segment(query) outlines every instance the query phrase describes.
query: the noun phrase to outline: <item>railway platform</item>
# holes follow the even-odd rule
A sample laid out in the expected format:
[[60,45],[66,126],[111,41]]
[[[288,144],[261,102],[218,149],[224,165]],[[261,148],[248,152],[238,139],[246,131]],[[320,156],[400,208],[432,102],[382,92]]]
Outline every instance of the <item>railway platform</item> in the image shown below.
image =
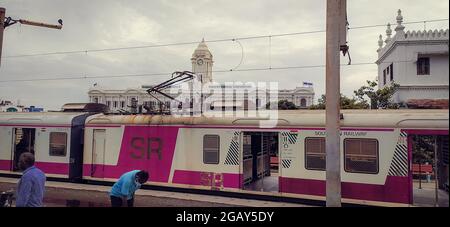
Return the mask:
[[[307,205],[292,203],[255,200],[208,195],[185,193],[142,189],[136,192],[135,207],[310,207]],[[64,182],[46,181],[46,191],[44,199],[44,206],[49,207],[106,207],[110,206],[110,201],[108,193],[111,188],[110,186],[71,183]],[[13,178],[0,177],[0,191],[14,190],[19,179]]]

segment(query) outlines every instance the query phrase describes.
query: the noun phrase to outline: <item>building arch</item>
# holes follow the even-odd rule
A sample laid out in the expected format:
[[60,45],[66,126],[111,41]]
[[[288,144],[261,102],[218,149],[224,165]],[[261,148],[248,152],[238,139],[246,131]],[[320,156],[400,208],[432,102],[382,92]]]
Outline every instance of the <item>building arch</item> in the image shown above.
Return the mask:
[[304,108],[307,107],[307,100],[305,98],[301,98],[300,103],[300,107]]

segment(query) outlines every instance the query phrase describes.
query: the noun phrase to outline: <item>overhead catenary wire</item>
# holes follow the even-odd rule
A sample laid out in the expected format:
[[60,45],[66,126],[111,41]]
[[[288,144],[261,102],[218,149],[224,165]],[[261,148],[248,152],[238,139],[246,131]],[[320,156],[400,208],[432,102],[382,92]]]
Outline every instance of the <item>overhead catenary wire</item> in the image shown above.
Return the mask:
[[0,80],[0,83],[13,82],[32,82],[47,81],[68,80],[92,79],[111,78],[116,78],[133,77],[137,77],[158,76],[166,76],[172,74],[168,72],[166,73],[150,73],[134,74],[130,74],[110,75],[90,76],[86,75],[73,76],[65,77],[50,77],[44,78],[26,79],[22,79],[4,80]]
[[236,43],[238,43],[241,49],[241,55],[240,62],[232,69],[234,70],[238,69],[242,64],[244,60],[244,48],[240,41],[239,40],[235,40]]
[[[90,53],[116,51],[139,49],[155,48],[175,46],[189,45],[193,45],[198,44],[198,41],[193,41],[191,42],[181,42],[162,44],[143,45],[139,46],[121,47],[112,48],[92,49],[81,50],[67,51],[61,51],[40,53],[22,54],[16,55],[12,55],[4,56],[3,59],[7,59],[42,56],[59,55],[86,53],[84,54]],[[247,40],[269,38],[271,39],[277,37],[293,36],[302,35],[321,33],[325,33],[325,30],[314,30],[310,31],[289,33],[285,33],[268,35],[253,36],[221,39],[209,40],[205,42],[212,43],[225,42],[241,40]],[[444,19],[424,20],[418,21],[402,23],[405,24],[413,24],[426,23],[448,21],[449,19],[448,18]],[[363,29],[370,28],[379,27],[383,27],[387,24],[377,24],[375,25],[357,26],[353,27],[349,27],[349,30]]]
[[[103,75],[95,76],[83,75],[75,76],[75,75],[64,77],[57,77],[51,76],[44,78],[23,79],[1,80],[0,79],[0,83],[26,82],[56,81],[73,80],[99,79],[104,78],[124,78],[137,77],[160,76],[164,76],[171,75],[171,72],[167,72],[165,73],[151,73],[131,74],[109,75]],[[295,66],[273,67],[249,68],[244,69],[216,70],[211,71],[217,73],[244,72],[259,71],[269,71],[286,70],[303,69],[326,68],[325,64],[321,64],[319,65],[311,65]],[[355,66],[370,65],[374,65],[377,63],[369,62],[362,62],[358,63],[352,63],[351,65],[345,64],[340,65],[346,67]],[[412,62],[414,61],[391,61],[388,63],[405,63]]]
[[[0,83],[17,82],[23,82],[69,80],[93,79],[106,78],[144,77],[151,76],[163,76],[170,75],[171,71],[166,73],[153,73],[131,74],[112,75],[88,76],[87,74],[75,76],[70,76],[58,77],[52,76],[43,78],[23,79],[0,80]],[[81,53],[109,51],[117,50],[134,49],[155,47],[172,46],[177,45],[198,44],[197,40],[196,42],[187,42],[167,44],[153,45],[133,47],[116,48],[87,50],[79,51],[57,52],[24,55],[6,56],[8,58],[15,58],[31,56],[37,56],[59,54],[66,54]],[[324,68],[326,65],[311,65],[295,66],[273,67],[270,59],[269,67],[237,69],[242,63],[243,59],[243,54],[242,52],[241,60],[237,67],[227,70],[213,70],[214,73],[239,72],[258,71],[281,70],[299,69],[318,68]],[[240,45],[243,53],[243,48],[239,40],[263,38],[268,38],[270,43],[270,49],[272,37],[278,37],[295,35],[319,33],[321,32],[325,32],[325,30],[318,30],[314,31],[292,33],[288,33],[272,35],[256,36],[227,39],[211,40],[207,42],[218,42],[231,41],[236,42]],[[412,24],[430,22],[446,21],[449,19],[439,19],[435,20],[431,20],[403,23],[406,24]],[[373,27],[386,26],[384,25],[368,25],[370,26],[351,27],[348,29],[361,29]],[[373,65],[376,63],[368,62],[363,63],[352,63],[353,66],[364,65]],[[406,61],[397,61],[401,63]]]
[[[426,20],[410,22],[404,22],[402,23],[403,25],[414,24],[429,23],[436,22],[440,22],[447,21],[450,19],[446,18],[448,19],[442,19]],[[384,27],[387,25],[385,24],[379,24],[375,25],[371,25],[361,26],[350,27],[349,30],[362,29],[378,27]],[[393,23],[391,24],[395,24],[397,23]]]

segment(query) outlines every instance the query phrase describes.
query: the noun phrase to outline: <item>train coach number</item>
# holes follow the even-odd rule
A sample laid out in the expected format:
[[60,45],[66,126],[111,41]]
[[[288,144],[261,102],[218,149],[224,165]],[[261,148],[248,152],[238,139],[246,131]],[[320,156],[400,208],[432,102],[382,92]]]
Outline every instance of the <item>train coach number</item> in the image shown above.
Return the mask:
[[162,159],[162,155],[163,141],[159,138],[151,138],[135,137],[131,139],[131,157],[135,159],[150,159],[151,153],[155,153],[158,155],[158,159],[161,160]]

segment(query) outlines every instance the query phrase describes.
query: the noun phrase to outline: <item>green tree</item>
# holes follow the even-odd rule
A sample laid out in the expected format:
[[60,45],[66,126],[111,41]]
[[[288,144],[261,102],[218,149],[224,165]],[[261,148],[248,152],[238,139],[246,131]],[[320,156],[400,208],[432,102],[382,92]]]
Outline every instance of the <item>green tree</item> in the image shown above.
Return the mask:
[[[341,108],[342,109],[367,109],[370,107],[369,106],[366,100],[360,101],[354,98],[350,98],[345,96],[346,95],[341,94],[340,102]],[[323,94],[319,100],[318,99],[318,104],[316,105],[311,106],[310,109],[314,110],[321,109],[325,109],[326,107],[326,96],[324,95]]]
[[322,95],[320,99],[319,97],[318,104],[315,105],[311,105],[310,108],[312,110],[316,110],[325,109],[326,107],[326,96],[324,95]]
[[376,109],[380,108],[387,109],[397,109],[401,106],[399,104],[395,104],[390,101],[392,97],[398,89],[399,85],[395,83],[391,83],[389,86],[385,86],[384,88],[376,90],[378,83],[375,81],[367,81],[367,85],[363,86],[359,89],[353,92],[356,96],[361,102],[364,101],[366,97],[370,99],[370,105],[371,109]]
[[434,147],[435,143],[434,138],[433,136],[413,136],[413,163],[422,164],[426,163],[427,162],[431,164],[433,164],[434,156]]
[[267,103],[266,106],[267,109],[270,109],[276,106],[277,106],[279,110],[294,110],[298,109],[296,105],[294,103],[287,100],[281,100],[277,102],[279,103]]

